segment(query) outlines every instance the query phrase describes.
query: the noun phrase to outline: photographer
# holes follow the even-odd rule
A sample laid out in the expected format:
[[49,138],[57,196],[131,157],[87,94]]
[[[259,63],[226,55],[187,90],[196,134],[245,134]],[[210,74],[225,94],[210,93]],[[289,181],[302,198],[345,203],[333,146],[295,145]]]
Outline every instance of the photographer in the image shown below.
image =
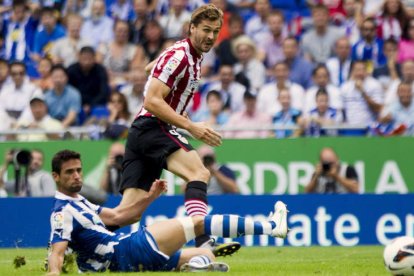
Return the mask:
[[334,194],[353,193],[358,193],[359,186],[358,181],[358,176],[353,166],[347,165],[340,163],[337,155],[332,148],[323,148],[320,153],[320,162],[316,165],[315,172],[312,177],[310,183],[305,188],[306,193]]
[[236,182],[236,177],[234,172],[230,168],[225,165],[221,165],[217,163],[215,153],[212,147],[204,145],[197,149],[197,151],[203,161],[205,167],[209,170],[211,175],[210,180],[208,183],[207,193],[210,195],[214,195],[232,193],[239,193],[239,189]]
[[107,166],[102,177],[100,186],[103,191],[110,194],[119,194],[119,188],[122,172],[122,163],[125,151],[125,145],[121,143],[115,142],[117,143],[112,144],[109,150],[107,162]]
[[[44,156],[42,151],[35,149],[30,151],[26,150],[13,149],[6,152],[4,160],[6,160],[0,169],[0,186],[4,186],[10,193],[16,196],[48,197],[54,196],[56,189],[55,183],[50,173],[42,169],[44,161]],[[14,167],[15,177],[15,181],[5,181],[5,175],[10,164]]]

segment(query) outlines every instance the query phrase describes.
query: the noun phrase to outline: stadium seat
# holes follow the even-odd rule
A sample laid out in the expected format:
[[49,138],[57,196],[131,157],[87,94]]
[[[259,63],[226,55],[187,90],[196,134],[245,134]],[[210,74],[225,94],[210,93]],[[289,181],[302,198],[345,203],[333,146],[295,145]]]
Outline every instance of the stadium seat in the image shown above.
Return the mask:
[[105,106],[96,106],[92,108],[90,116],[96,117],[98,119],[105,118],[109,117],[110,113],[107,107]]

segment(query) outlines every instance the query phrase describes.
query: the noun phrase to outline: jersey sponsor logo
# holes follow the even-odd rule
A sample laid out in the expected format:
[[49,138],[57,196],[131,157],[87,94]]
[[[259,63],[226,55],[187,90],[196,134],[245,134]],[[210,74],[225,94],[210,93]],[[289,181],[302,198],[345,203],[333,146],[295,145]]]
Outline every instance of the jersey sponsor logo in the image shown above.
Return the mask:
[[180,61],[174,57],[170,58],[164,68],[164,71],[169,72],[167,73],[172,74],[176,69],[179,66],[180,62]]
[[171,134],[181,141],[182,143],[187,144],[189,143],[187,139],[180,134],[175,130],[169,130],[170,135]]
[[193,91],[197,89],[199,85],[199,80],[197,79],[191,79],[189,85],[189,89],[190,87],[191,91]]
[[54,214],[52,224],[54,225],[52,225],[54,229],[63,229],[64,220],[63,213],[61,212],[59,212]]

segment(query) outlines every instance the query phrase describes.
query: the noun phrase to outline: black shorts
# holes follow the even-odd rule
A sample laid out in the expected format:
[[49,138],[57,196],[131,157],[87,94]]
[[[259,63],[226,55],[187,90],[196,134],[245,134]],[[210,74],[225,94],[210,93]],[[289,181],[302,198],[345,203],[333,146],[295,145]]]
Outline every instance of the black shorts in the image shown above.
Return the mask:
[[125,153],[123,163],[123,169],[120,190],[121,195],[126,188],[138,188],[148,192],[154,180],[160,178],[162,170],[167,168],[166,160],[169,155],[181,148],[188,152],[194,149],[183,136],[177,132],[176,128],[154,117],[138,117],[132,124],[129,130],[126,145]]

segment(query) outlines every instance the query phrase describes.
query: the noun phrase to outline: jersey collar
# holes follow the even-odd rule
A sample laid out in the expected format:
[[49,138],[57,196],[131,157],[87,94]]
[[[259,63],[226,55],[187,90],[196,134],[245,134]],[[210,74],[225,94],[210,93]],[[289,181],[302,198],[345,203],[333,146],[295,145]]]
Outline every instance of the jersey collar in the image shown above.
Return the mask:
[[191,55],[196,56],[194,57],[200,58],[202,55],[198,53],[194,47],[193,46],[191,42],[190,38],[188,38],[186,39],[189,45]]
[[79,194],[78,193],[78,197],[76,198],[68,196],[58,191],[56,191],[55,194],[55,198],[61,200],[67,200],[76,201],[80,201],[84,199],[84,197]]

